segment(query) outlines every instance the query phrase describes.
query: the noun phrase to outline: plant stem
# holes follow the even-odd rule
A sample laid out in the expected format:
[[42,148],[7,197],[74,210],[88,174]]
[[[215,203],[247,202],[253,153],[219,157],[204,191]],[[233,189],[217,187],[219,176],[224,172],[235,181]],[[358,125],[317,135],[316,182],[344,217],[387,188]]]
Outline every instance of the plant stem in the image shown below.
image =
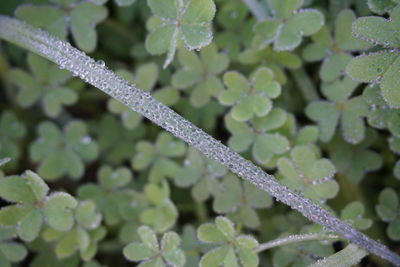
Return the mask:
[[321,260],[319,260],[315,263],[309,266],[310,267],[345,267],[352,266],[360,262],[362,258],[364,258],[367,254],[368,253],[361,249],[356,246],[350,244],[347,247],[340,251],[328,257]]
[[307,102],[311,102],[319,99],[319,97],[317,93],[317,91],[311,80],[305,71],[301,68],[295,70],[291,70],[290,72],[296,83],[301,91],[304,98]]
[[0,16],[0,37],[10,42],[17,44],[54,62],[64,69],[68,70],[88,83],[98,88],[165,129],[197,149],[209,158],[221,163],[235,173],[287,205],[296,210],[312,221],[322,225],[331,231],[340,235],[356,245],[389,261],[395,265],[400,266],[400,256],[390,250],[384,245],[370,238],[346,223],[335,217],[332,213],[299,194],[280,184],[273,176],[266,173],[261,169],[212,137],[166,106],[154,99],[150,94],[139,89],[107,68],[102,60],[97,62],[81,51],[71,46],[68,42],[62,41],[50,35],[45,31],[36,29],[21,21],[4,16]]
[[266,250],[276,247],[295,243],[307,241],[328,240],[339,240],[341,236],[331,234],[315,233],[307,233],[309,234],[304,234],[285,236],[287,237],[280,238],[264,243],[260,244],[255,250],[256,254]]
[[248,8],[257,20],[258,21],[262,21],[266,19],[268,17],[266,11],[262,5],[257,1],[259,0],[243,0],[244,3]]

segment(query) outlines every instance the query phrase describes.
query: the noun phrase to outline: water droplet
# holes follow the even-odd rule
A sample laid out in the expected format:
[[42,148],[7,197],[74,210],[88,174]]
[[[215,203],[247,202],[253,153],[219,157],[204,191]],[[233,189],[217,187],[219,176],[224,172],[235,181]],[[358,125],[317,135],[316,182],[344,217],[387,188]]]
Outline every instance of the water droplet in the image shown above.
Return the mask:
[[86,136],[81,139],[81,143],[85,144],[89,144],[92,140],[91,137],[87,136]]
[[105,62],[102,60],[98,60],[96,63],[101,67],[105,67]]

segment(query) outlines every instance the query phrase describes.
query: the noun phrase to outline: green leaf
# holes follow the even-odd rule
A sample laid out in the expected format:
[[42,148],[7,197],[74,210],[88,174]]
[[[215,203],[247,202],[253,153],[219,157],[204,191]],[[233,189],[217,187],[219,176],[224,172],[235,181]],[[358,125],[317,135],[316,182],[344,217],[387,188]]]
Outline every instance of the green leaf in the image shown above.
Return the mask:
[[27,249],[22,245],[18,243],[14,242],[7,242],[9,243],[4,243],[0,244],[0,248],[1,254],[5,256],[9,262],[20,262],[24,259],[25,259],[28,253]]
[[31,242],[32,241],[38,237],[42,226],[43,221],[41,212],[39,209],[35,209],[29,213],[22,219],[18,225],[17,229],[18,235],[21,239],[27,242]]
[[237,204],[240,200],[242,190],[240,182],[234,175],[228,174],[224,178],[220,184],[214,195],[213,208],[216,212],[221,213],[225,213],[233,210]]
[[396,30],[398,26],[398,16],[400,11],[400,7],[396,7],[392,13],[392,17],[394,21],[384,19],[386,18],[372,16],[359,18],[353,23],[352,27],[354,35],[368,42],[375,44],[380,44],[386,47],[400,47],[400,40],[398,40],[399,35]]
[[389,51],[384,50],[377,52],[359,56],[351,60],[346,69],[349,76],[354,79],[361,82],[373,82],[377,80],[381,76],[385,74],[394,62],[398,61],[398,55]]
[[397,215],[397,211],[399,204],[399,199],[395,191],[391,188],[385,188],[379,195],[379,205],[376,206],[376,210],[379,216],[383,220],[387,222],[389,222],[395,219]]
[[35,173],[29,170],[25,172],[24,177],[27,181],[28,184],[36,198],[37,201],[40,201],[44,199],[47,194],[49,190],[49,189],[48,185],[44,182],[42,178]]
[[203,256],[200,261],[199,264],[200,267],[216,267],[221,266],[230,249],[230,247],[228,246],[222,246],[217,248],[216,248],[208,252],[204,255]]
[[400,227],[400,220],[398,219],[396,219],[396,220],[390,223],[386,231],[388,235],[392,240],[396,241],[400,240],[400,233],[399,235]]
[[21,5],[16,9],[15,13],[16,17],[26,21],[31,24],[35,27],[42,27],[49,31],[52,34],[64,40],[66,39],[67,33],[67,22],[64,17],[64,13],[59,9],[55,7],[51,6],[39,6],[25,5]]
[[331,140],[335,132],[339,118],[340,114],[334,104],[327,101],[314,101],[307,106],[305,111],[308,117],[316,121],[319,125],[320,137],[321,141],[326,142]]
[[55,193],[49,196],[46,200],[43,209],[44,215],[46,219],[46,222],[48,225],[56,230],[63,231],[67,231],[71,229],[73,225],[74,221],[72,210],[74,208],[77,206],[77,202],[70,194],[64,193],[58,192],[60,193]]
[[347,205],[341,212],[341,219],[347,221],[352,224],[357,228],[361,230],[364,230],[369,228],[372,224],[372,220],[363,218],[364,212],[365,214],[365,209],[362,203],[358,201],[354,201]]
[[170,49],[171,43],[176,42],[174,39],[175,36],[177,31],[175,26],[173,25],[167,25],[154,29],[148,36],[145,43],[147,51],[152,54],[156,55],[160,55],[165,53]]
[[201,224],[197,231],[197,236],[200,241],[208,243],[213,243],[224,242],[228,240],[226,236],[222,233],[216,225],[212,223],[209,223],[205,224]]
[[92,52],[96,48],[97,38],[97,34],[94,28],[96,24],[104,20],[107,16],[108,12],[106,8],[102,6],[97,5],[87,2],[83,2],[85,3],[78,4],[73,10],[71,14],[71,32],[78,47],[83,50],[88,52]]
[[155,234],[151,228],[147,226],[142,226],[138,228],[138,233],[143,243],[148,247],[156,251],[158,251],[159,247],[157,239]]
[[147,0],[147,2],[153,14],[157,15],[157,16],[173,20],[177,18],[178,15],[180,10],[179,1],[177,0],[167,0],[163,1],[151,0]]
[[100,223],[102,218],[101,214],[97,213],[96,212],[96,206],[94,202],[92,201],[86,201],[79,203],[79,204],[76,208],[75,214],[76,222],[80,225],[86,229],[94,229],[98,227]]
[[4,207],[0,210],[0,225],[5,226],[16,226],[28,213],[34,209],[32,206],[24,205],[12,205]]
[[126,168],[122,167],[114,170],[109,166],[105,165],[100,168],[98,175],[98,179],[100,183],[104,188],[113,189],[125,186],[126,185],[132,180],[132,174],[128,168]]
[[0,179],[0,196],[5,199],[12,202],[23,203],[35,203],[37,200],[35,196],[30,187],[25,179],[18,176],[12,176]]
[[158,251],[151,248],[141,243],[130,243],[130,244],[126,246],[123,250],[124,257],[131,261],[140,261],[145,259],[149,259],[153,257],[157,254]]
[[215,219],[215,224],[218,229],[228,240],[232,240],[235,236],[235,231],[233,223],[228,219],[224,217],[220,216]]
[[169,232],[165,233],[162,239],[161,244],[164,259],[170,264],[177,266],[184,266],[184,265],[186,261],[184,252],[180,249],[179,249],[181,241],[180,237],[174,232]]

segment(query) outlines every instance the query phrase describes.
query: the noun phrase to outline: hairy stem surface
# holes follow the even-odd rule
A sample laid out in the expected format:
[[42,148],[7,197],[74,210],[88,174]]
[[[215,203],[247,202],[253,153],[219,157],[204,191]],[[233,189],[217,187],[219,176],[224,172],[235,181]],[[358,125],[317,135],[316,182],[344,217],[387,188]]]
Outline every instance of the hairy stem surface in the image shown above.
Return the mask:
[[156,100],[148,93],[142,91],[135,86],[108,69],[103,61],[97,62],[81,51],[71,46],[68,42],[62,41],[41,30],[36,29],[29,25],[16,19],[0,15],[0,37],[10,42],[17,44],[54,62],[62,68],[70,71],[74,76],[78,76],[85,81],[106,93],[175,135],[200,151],[206,156],[223,164],[233,172],[250,182],[262,190],[267,192],[278,200],[297,210],[310,220],[324,226],[331,231],[340,235],[344,238],[360,247],[389,261],[400,267],[400,256],[390,250],[384,245],[372,239],[336,217],[328,211],[299,194],[280,184],[273,176],[266,173],[261,169],[212,137],[166,106]]
[[255,252],[259,253],[261,252],[275,247],[287,245],[300,242],[309,241],[328,240],[332,241],[341,239],[340,238],[340,236],[331,234],[311,233],[306,234],[292,235],[280,238],[264,243],[260,244],[255,250]]

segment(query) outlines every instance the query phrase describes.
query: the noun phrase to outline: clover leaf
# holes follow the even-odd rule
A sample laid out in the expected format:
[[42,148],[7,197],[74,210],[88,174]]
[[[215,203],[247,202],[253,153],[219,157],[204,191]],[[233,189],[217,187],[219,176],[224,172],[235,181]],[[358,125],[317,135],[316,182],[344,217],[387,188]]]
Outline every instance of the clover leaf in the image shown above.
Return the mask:
[[254,30],[255,34],[262,40],[260,47],[261,49],[271,43],[274,43],[274,49],[279,51],[284,50],[292,50],[300,45],[303,36],[309,36],[317,32],[324,25],[324,18],[322,13],[315,9],[300,9],[303,4],[303,0],[269,0],[269,5],[274,16],[263,21],[255,25]]
[[[120,203],[120,210],[121,216],[124,222],[119,231],[119,238],[122,242],[126,244],[140,239],[137,233],[139,226],[143,224],[140,217],[141,214],[148,209],[152,209],[154,207],[152,203],[148,198],[144,192],[139,192],[131,190],[130,199],[126,199],[123,203]],[[163,211],[159,212],[162,213]]]
[[159,267],[172,266],[183,267],[185,264],[185,255],[181,248],[181,240],[178,234],[171,231],[164,234],[159,244],[157,237],[153,230],[147,226],[142,226],[138,228],[138,233],[142,242],[133,242],[124,247],[123,253],[126,258],[131,261],[141,262],[138,266],[144,267],[149,266]]
[[386,232],[390,239],[396,241],[400,240],[400,227],[399,198],[395,190],[391,188],[386,188],[380,192],[379,197],[379,204],[375,206],[378,216],[385,222],[389,224],[386,230]]
[[269,114],[263,117],[254,118],[250,124],[245,122],[239,122],[235,120],[230,116],[225,116],[225,123],[227,128],[232,134],[228,141],[228,145],[234,150],[238,152],[244,152],[251,146],[252,157],[261,164],[268,164],[274,155],[282,155],[290,149],[290,145],[288,140],[285,136],[278,133],[270,132],[282,126],[285,122],[287,118],[287,113],[282,109],[278,108],[274,108]]
[[219,100],[222,105],[232,106],[230,113],[235,120],[243,122],[253,118],[254,117],[261,117],[267,115],[271,110],[273,105],[271,99],[277,98],[281,93],[281,85],[276,81],[274,81],[274,75],[271,69],[265,67],[261,67],[254,72],[247,80],[243,75],[236,71],[229,71],[224,74],[223,78],[224,84],[229,88],[221,92],[218,97]]
[[239,1],[229,1],[231,2],[226,2],[218,9],[216,20],[221,27],[225,30],[219,32],[215,37],[215,42],[217,46],[225,51],[232,61],[236,62],[238,60],[238,56],[241,49],[241,47],[246,47],[251,41],[252,29],[255,23],[255,19],[248,19],[248,9],[243,2]]
[[77,193],[80,199],[94,201],[98,210],[103,214],[106,225],[115,225],[121,222],[122,218],[121,210],[121,206],[126,201],[130,202],[131,200],[129,189],[122,189],[132,181],[132,173],[128,168],[122,167],[114,169],[107,165],[102,165],[97,172],[97,177],[98,183],[94,184],[94,183],[87,184],[80,186]]
[[186,89],[190,87],[193,87],[190,94],[190,98],[191,104],[195,107],[201,107],[207,104],[210,100],[211,96],[217,96],[223,89],[222,83],[217,76],[221,73],[226,70],[229,65],[229,57],[223,53],[218,53],[216,46],[211,44],[200,51],[199,56],[194,52],[181,49],[178,53],[178,59],[183,68],[178,70],[172,77],[171,81],[173,86],[180,89]]
[[199,202],[203,202],[209,198],[218,186],[218,179],[226,174],[227,170],[224,166],[217,162],[206,158],[197,150],[193,148],[188,149],[187,157],[184,162],[184,165],[177,173],[173,178],[176,185],[180,187],[186,187],[193,186],[191,192],[194,199]]
[[372,87],[368,86],[364,88],[363,95],[364,100],[369,106],[369,111],[367,117],[367,121],[369,125],[377,129],[388,129],[391,134],[396,137],[400,137],[400,111],[397,109],[390,108],[386,103],[380,93],[377,85]]
[[400,95],[397,89],[399,82],[399,76],[397,75],[400,69],[400,59],[399,55],[400,41],[400,35],[397,30],[400,24],[400,4],[390,12],[390,19],[386,19],[382,17],[371,16],[358,18],[352,25],[353,34],[361,39],[376,45],[381,45],[384,49],[380,51],[363,54],[352,59],[347,66],[347,72],[350,77],[360,82],[374,83],[379,84],[382,96],[390,107],[400,108]]
[[368,6],[370,10],[377,14],[382,15],[391,11],[399,2],[398,0],[368,0]]
[[66,175],[74,179],[79,179],[84,174],[84,162],[89,162],[95,159],[98,155],[98,145],[87,133],[87,126],[81,121],[72,121],[64,127],[63,132],[52,122],[46,121],[39,124],[37,128],[37,132],[39,136],[30,146],[30,157],[32,161],[39,163],[38,172],[41,176],[47,180],[54,180]]
[[144,189],[145,196],[151,204],[151,206],[140,214],[140,221],[145,224],[149,225],[157,232],[164,232],[169,229],[173,227],[176,222],[178,215],[177,209],[174,204],[170,199],[170,190],[167,182],[163,181],[161,185],[159,186],[155,184],[147,184]]
[[150,168],[148,178],[150,182],[160,182],[166,177],[174,177],[179,169],[179,164],[172,159],[183,156],[186,151],[186,145],[182,141],[178,141],[170,134],[166,132],[161,132],[158,136],[154,144],[147,141],[141,141],[137,143],[135,156],[131,159],[131,164],[134,170],[143,170]]
[[0,196],[4,199],[15,204],[13,204],[3,207],[0,211],[0,225],[5,226],[16,226],[18,236],[23,240],[29,242],[37,238],[44,222],[53,229],[61,231],[69,231],[73,226],[74,220],[72,210],[76,207],[77,202],[71,195],[62,192],[58,192],[48,195],[49,188],[43,180],[35,173],[28,171],[22,176],[8,176],[0,179]]
[[339,174],[345,175],[348,180],[354,183],[358,183],[362,180],[366,173],[380,169],[383,163],[382,156],[378,153],[369,148],[376,140],[376,136],[371,131],[367,131],[367,136],[361,144],[353,145],[349,144],[345,142],[340,138],[334,138],[331,143],[329,152],[330,154],[330,158],[336,167]]
[[20,157],[21,151],[19,148],[19,140],[24,137],[25,137],[26,133],[26,128],[24,124],[18,119],[14,112],[8,110],[4,110],[6,111],[2,111],[0,121],[0,157],[1,159],[5,158],[12,161],[6,167],[6,169],[9,165],[12,169],[17,164]]
[[[117,74],[126,79],[134,84],[139,88],[147,92],[152,92],[154,88],[159,77],[159,70],[157,64],[153,63],[149,63],[141,65],[137,69],[135,75],[132,75],[129,71],[121,69],[116,72]],[[140,123],[143,117],[139,114],[120,102],[114,99],[109,99],[107,103],[108,108],[110,112],[119,115],[122,121],[124,126],[128,129],[133,129],[137,127]],[[174,105],[178,101],[179,97],[179,93],[177,89],[167,86],[154,91],[153,95],[156,99],[169,106]]]
[[325,82],[332,82],[340,77],[344,74],[346,65],[352,57],[350,53],[354,50],[360,50],[369,44],[352,36],[352,32],[351,27],[352,23],[356,18],[354,12],[348,9],[343,9],[337,16],[335,20],[334,37],[331,36],[327,27],[325,26],[318,32],[312,36],[313,43],[310,44],[303,49],[303,58],[308,61],[318,61],[323,60],[319,73],[319,77]]
[[23,261],[26,257],[28,253],[27,249],[21,244],[12,240],[16,235],[16,229],[12,227],[0,227],[0,266],[9,267],[13,266],[12,262],[13,263],[17,263]]
[[197,236],[200,241],[212,244],[218,244],[218,246],[206,253],[200,260],[199,266],[203,267],[208,266],[241,266],[252,267],[258,266],[259,260],[257,253],[253,250],[259,245],[256,239],[248,235],[240,235],[235,231],[233,223],[225,217],[220,216],[215,219],[215,223],[208,223],[200,225],[197,231]]
[[105,237],[105,229],[99,226],[101,222],[102,218],[101,214],[96,212],[96,207],[95,202],[89,200],[85,201],[79,202],[74,211],[74,225],[72,229],[67,232],[59,231],[49,228],[44,231],[43,236],[46,241],[51,242],[55,242],[55,253],[58,259],[64,259],[69,257],[79,250],[82,259],[89,260],[96,254],[98,241]]
[[127,130],[116,118],[112,116],[107,114],[102,117],[97,124],[90,127],[92,133],[98,135],[97,142],[99,146],[100,154],[105,162],[112,164],[121,164],[122,161],[130,159],[135,148],[136,141],[143,137],[145,133],[145,127],[138,127],[133,130]]
[[320,159],[320,156],[308,146],[298,146],[294,148],[290,152],[291,159],[285,158],[280,158],[277,163],[279,174],[283,179],[281,180],[283,184],[294,190],[299,190],[304,193],[305,196],[315,201],[324,201],[335,197],[339,190],[339,185],[333,178],[336,172],[335,166],[328,159],[324,158]]
[[48,242],[55,242],[55,254],[58,259],[64,259],[69,257],[79,250],[81,258],[86,261],[91,259],[96,254],[98,242],[105,237],[105,228],[99,227],[102,218],[101,214],[96,212],[96,204],[92,201],[83,201],[78,204],[74,211],[74,224],[73,228],[66,232],[64,231],[59,231],[48,227],[43,233],[44,240]]
[[17,8],[15,12],[16,17],[24,20],[35,27],[44,28],[52,34],[64,40],[66,39],[69,30],[78,48],[87,52],[92,52],[95,50],[97,41],[97,34],[95,30],[95,26],[106,18],[108,14],[107,9],[103,6],[94,4],[86,1],[82,2],[75,0],[67,1],[51,0],[55,4],[49,5],[22,5]]
[[240,53],[238,58],[240,63],[247,65],[252,65],[256,66],[260,64],[264,65],[269,68],[274,72],[274,76],[277,81],[282,84],[286,84],[288,78],[285,72],[284,73],[284,68],[293,69],[291,70],[298,69],[302,64],[301,58],[296,54],[292,52],[288,51],[277,51],[268,46],[263,49],[258,49],[258,44],[259,40],[255,39],[250,46],[250,47],[241,52]]
[[210,44],[212,37],[211,23],[214,17],[216,9],[213,0],[192,0],[188,1],[172,0],[166,0],[162,1],[154,0],[146,0],[154,16],[149,20],[158,20],[158,25],[152,29],[146,39],[145,45],[147,50],[150,54],[159,55],[167,53],[167,58],[163,64],[165,69],[173,60],[179,39],[182,39],[185,48],[189,50],[199,49]]
[[332,83],[324,83],[322,86],[322,93],[328,99],[315,101],[309,104],[306,109],[306,115],[311,119],[318,123],[320,130],[320,141],[327,142],[331,140],[336,130],[338,123],[340,122],[343,138],[348,142],[352,144],[358,144],[365,138],[365,125],[363,119],[368,113],[368,107],[364,100],[361,96],[350,98],[356,88],[358,83],[346,77],[342,80],[337,80]]
[[213,204],[213,210],[218,213],[229,214],[229,217],[235,221],[242,224],[247,227],[252,228],[257,228],[260,224],[260,219],[255,209],[267,208],[272,206],[272,198],[267,194],[248,182],[239,180],[234,174],[228,174],[219,183],[213,193],[214,197]]
[[24,70],[17,68],[12,69],[10,73],[11,82],[17,86],[19,90],[17,96],[16,95],[18,104],[25,108],[39,103],[47,116],[52,117],[56,117],[61,113],[63,106],[73,105],[77,101],[78,97],[77,93],[64,85],[72,76],[67,71],[59,69],[56,65],[37,55],[29,53],[27,59],[31,73],[29,73]]
[[184,250],[186,257],[186,265],[184,266],[191,267],[199,267],[200,255],[207,251],[211,245],[207,244],[203,244],[203,243],[198,241],[197,236],[196,228],[191,225],[185,225],[183,228],[181,236],[182,240],[182,249]]
[[358,229],[363,230],[365,230],[369,228],[372,224],[372,220],[370,219],[363,218],[364,212],[365,214],[365,209],[363,205],[360,201],[355,201],[350,203],[341,211],[340,220],[346,221],[351,224]]

